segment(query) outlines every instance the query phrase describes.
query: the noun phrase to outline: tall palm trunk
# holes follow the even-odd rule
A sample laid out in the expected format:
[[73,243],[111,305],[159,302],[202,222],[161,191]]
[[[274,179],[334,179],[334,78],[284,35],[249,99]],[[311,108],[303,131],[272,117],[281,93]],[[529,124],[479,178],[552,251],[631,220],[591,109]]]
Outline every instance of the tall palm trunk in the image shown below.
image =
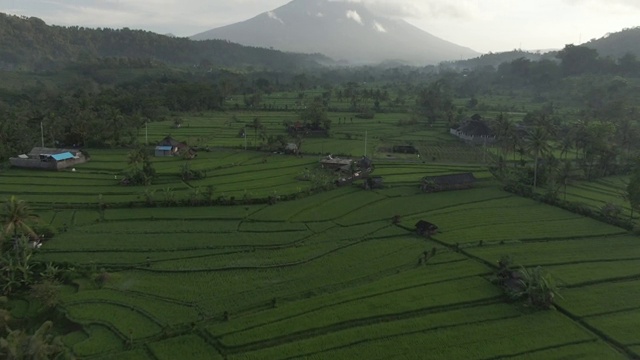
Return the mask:
[[534,163],[534,180],[533,184],[534,190],[536,189],[537,185],[537,181],[538,163],[538,155],[536,152]]

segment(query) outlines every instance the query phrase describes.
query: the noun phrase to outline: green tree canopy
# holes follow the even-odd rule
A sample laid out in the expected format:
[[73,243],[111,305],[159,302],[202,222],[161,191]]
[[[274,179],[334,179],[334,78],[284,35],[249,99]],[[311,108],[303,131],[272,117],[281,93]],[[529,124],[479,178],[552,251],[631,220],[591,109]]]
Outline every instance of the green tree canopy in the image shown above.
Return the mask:
[[16,196],[12,196],[0,206],[0,221],[2,224],[3,230],[2,234],[6,237],[11,236],[16,237],[20,235],[25,235],[33,238],[37,238],[37,235],[31,227],[31,224],[37,220],[38,216],[34,213],[26,202],[15,197]]

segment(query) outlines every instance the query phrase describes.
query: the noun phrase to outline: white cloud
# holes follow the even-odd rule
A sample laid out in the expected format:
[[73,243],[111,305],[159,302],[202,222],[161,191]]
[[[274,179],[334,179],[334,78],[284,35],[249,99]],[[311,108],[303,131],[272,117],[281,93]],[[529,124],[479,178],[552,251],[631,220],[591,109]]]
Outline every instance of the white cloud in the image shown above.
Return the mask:
[[268,17],[281,23],[282,24],[284,24],[283,20],[278,17],[273,11],[268,11],[267,13]]
[[[560,48],[567,44],[585,42],[592,38],[599,38],[607,33],[640,25],[640,0],[539,0],[535,1],[511,0],[330,0],[352,3],[356,11],[356,3],[361,3],[378,15],[403,19],[424,30],[446,40],[484,52],[510,50],[515,48],[534,49]],[[0,0],[0,12],[39,17],[49,24],[100,27],[143,29],[163,33],[173,33],[179,36],[188,36],[217,27],[239,22],[270,11],[287,4],[290,0],[73,0]],[[366,21],[355,11],[347,15],[348,18],[361,24]],[[328,12],[314,8],[308,16],[325,16]]]
[[374,26],[373,26],[376,31],[383,33],[387,33],[387,31],[380,23],[376,22],[374,22]]
[[324,14],[322,12],[318,12],[316,15],[316,17],[320,18],[324,17]]
[[572,6],[584,6],[602,10],[607,11],[616,11],[621,9],[634,10],[640,10],[640,1],[634,0],[571,0],[564,0],[564,2]]
[[358,13],[356,12],[358,11],[350,10],[346,12],[346,17],[353,20],[362,25],[363,25],[363,23],[362,19]]

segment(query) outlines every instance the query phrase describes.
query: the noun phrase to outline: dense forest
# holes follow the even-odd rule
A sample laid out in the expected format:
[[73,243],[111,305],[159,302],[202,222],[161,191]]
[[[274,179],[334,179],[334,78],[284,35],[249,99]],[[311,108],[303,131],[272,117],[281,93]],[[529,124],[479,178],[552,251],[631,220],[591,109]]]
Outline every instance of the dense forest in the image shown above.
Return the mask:
[[328,63],[332,60],[318,54],[311,55],[287,53],[273,50],[242,46],[221,40],[193,41],[186,38],[176,38],[141,30],[101,28],[95,29],[76,27],[49,26],[39,19],[14,16],[0,13],[0,69],[13,69],[39,71],[53,70],[70,63],[90,63],[98,59],[109,58],[139,60],[143,63],[161,62],[172,65],[183,66],[250,68],[276,70],[299,70],[317,66],[321,63]]

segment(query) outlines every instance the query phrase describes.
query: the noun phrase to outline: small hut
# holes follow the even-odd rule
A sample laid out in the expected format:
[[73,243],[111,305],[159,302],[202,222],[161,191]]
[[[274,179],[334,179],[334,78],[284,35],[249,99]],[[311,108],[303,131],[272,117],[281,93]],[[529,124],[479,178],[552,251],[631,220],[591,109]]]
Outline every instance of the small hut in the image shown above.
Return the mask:
[[364,187],[366,190],[381,189],[384,187],[383,177],[379,176],[374,176],[376,177],[370,177],[365,179],[364,182]]
[[156,157],[177,156],[184,154],[188,154],[186,158],[195,158],[197,155],[197,151],[184,143],[180,142],[176,140],[170,136],[167,136],[159,142],[155,148],[154,154]]
[[284,153],[287,154],[298,154],[298,146],[294,143],[288,143],[284,148]]
[[431,223],[424,220],[419,220],[415,225],[416,233],[421,236],[428,236],[426,237],[433,235],[437,232],[438,228],[436,225]]
[[414,146],[408,145],[396,145],[392,147],[392,151],[395,153],[415,154],[419,153],[418,152],[418,151]]

